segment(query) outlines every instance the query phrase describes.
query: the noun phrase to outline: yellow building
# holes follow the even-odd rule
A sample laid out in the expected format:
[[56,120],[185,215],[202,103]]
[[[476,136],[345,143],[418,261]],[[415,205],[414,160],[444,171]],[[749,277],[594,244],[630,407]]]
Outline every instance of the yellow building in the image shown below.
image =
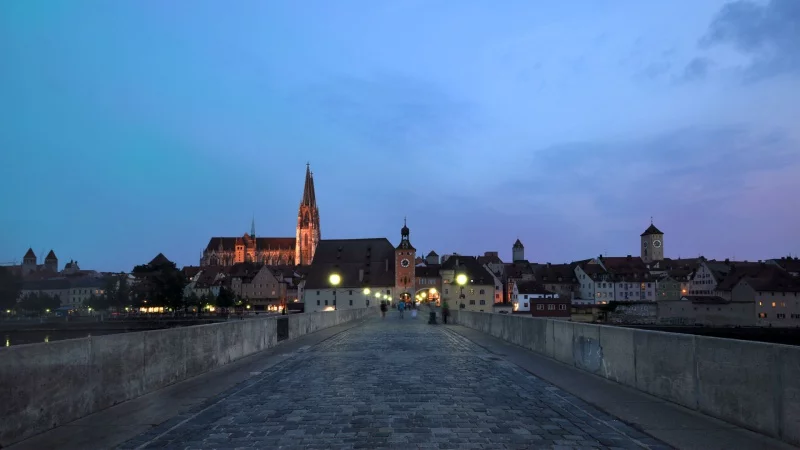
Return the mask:
[[459,309],[478,312],[492,312],[495,298],[495,279],[488,269],[479,263],[475,257],[454,255],[450,257],[441,265],[440,272],[442,283],[442,301],[448,303],[451,309]]

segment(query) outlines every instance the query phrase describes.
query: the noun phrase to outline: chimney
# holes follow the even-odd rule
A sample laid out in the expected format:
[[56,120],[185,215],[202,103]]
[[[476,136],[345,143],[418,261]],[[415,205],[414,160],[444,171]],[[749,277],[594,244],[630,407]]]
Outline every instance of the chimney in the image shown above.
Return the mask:
[[359,269],[359,281],[360,283],[363,282],[364,276],[364,269]]
[[549,262],[547,262],[547,267],[551,267],[551,263]]
[[632,257],[629,253],[629,255],[627,255],[627,259],[630,260],[632,259]]

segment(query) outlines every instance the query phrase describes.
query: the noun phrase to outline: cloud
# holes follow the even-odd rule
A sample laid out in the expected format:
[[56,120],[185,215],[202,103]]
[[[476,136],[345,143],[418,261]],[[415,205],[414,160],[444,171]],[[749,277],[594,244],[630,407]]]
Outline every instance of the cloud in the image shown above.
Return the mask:
[[746,74],[749,79],[757,79],[789,73],[800,74],[800,2],[796,0],[770,0],[765,3],[759,3],[748,0],[736,0],[724,6],[713,20],[706,34],[700,41],[702,47],[708,48],[719,45],[729,45],[752,58],[752,62]]
[[691,60],[686,66],[678,81],[689,82],[704,79],[707,75],[712,62],[709,58],[697,57]]
[[[788,207],[776,208],[779,204],[788,205],[793,201],[792,192],[800,192],[800,179],[789,175],[800,173],[800,156],[794,149],[797,143],[782,132],[755,133],[739,126],[713,129],[687,128],[639,140],[565,143],[536,151],[528,177],[510,180],[482,201],[505,213],[516,212],[510,221],[527,232],[527,239],[545,236],[538,244],[546,254],[582,257],[578,253],[569,254],[569,249],[575,247],[590,255],[603,251],[625,254],[639,251],[636,247],[619,246],[628,239],[635,240],[651,216],[682,243],[672,248],[686,255],[701,253],[724,256],[724,252],[739,247],[741,252],[763,257],[768,248],[754,248],[752,228],[758,225],[760,233],[770,233],[769,229],[774,226],[776,230],[768,244],[779,247],[782,239],[791,239],[790,230],[800,228],[800,212]],[[516,197],[516,201],[503,201],[510,197]]]

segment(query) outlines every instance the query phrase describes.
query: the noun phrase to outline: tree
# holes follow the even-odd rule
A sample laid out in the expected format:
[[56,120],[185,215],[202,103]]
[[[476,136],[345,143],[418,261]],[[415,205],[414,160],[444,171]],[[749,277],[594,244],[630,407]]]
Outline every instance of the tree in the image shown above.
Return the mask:
[[234,305],[234,300],[235,300],[233,292],[223,286],[220,289],[216,299],[216,306],[223,308],[229,308]]
[[0,307],[3,311],[15,308],[20,295],[22,284],[22,280],[13,273],[9,268],[0,266]]
[[59,296],[51,296],[38,292],[32,292],[23,297],[19,304],[19,308],[26,311],[40,313],[51,311],[51,312],[60,307],[61,303]]
[[115,296],[110,303],[119,310],[121,310],[130,305],[130,287],[128,283],[128,278],[127,274],[121,274],[118,278],[117,288],[116,289]]
[[106,294],[99,296],[94,295],[94,293],[91,293],[89,298],[83,302],[83,306],[95,310],[100,311],[104,311],[108,309],[110,305],[109,299]]
[[197,296],[197,295],[193,290],[186,299],[186,303],[187,307],[193,307],[197,308],[198,313],[201,310],[204,305],[205,304],[201,304],[201,298]]
[[138,280],[135,291],[135,297],[140,305],[146,302],[150,306],[163,306],[178,309],[185,305],[184,297],[185,279],[183,273],[176,268],[175,264],[165,259],[163,261],[135,266],[132,273]]

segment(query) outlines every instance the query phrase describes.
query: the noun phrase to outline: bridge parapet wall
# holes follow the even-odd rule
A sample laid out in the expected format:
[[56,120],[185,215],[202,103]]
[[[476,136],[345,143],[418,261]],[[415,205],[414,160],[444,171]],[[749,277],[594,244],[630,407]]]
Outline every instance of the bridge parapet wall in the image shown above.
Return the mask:
[[241,358],[277,346],[279,339],[278,320],[289,320],[288,338],[292,339],[333,326],[361,319],[377,312],[377,308],[367,308],[231,321],[219,323],[149,331],[133,332],[14,346],[0,349],[0,448],[106,408],[222,366]]
[[499,314],[458,311],[453,312],[454,323],[481,331],[577,368],[754,431],[781,439],[795,445],[800,445],[800,347],[758,342],[700,336]]

